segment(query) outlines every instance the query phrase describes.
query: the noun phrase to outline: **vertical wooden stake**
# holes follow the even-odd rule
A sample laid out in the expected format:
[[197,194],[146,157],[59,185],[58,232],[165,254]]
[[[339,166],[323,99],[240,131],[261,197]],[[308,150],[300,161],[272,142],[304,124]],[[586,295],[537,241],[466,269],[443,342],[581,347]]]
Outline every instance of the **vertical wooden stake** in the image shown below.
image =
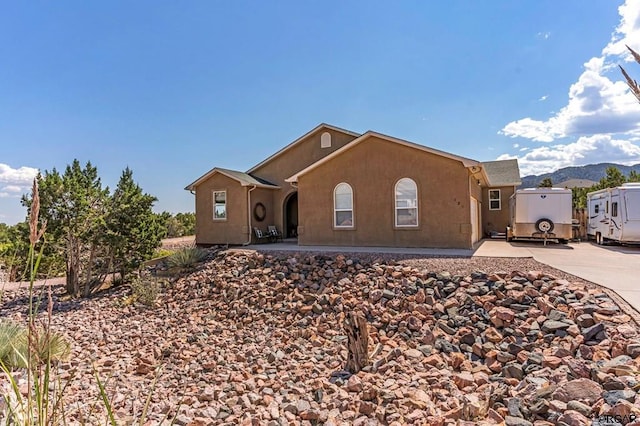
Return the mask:
[[347,345],[348,352],[346,365],[345,369],[354,374],[362,370],[365,366],[369,365],[368,342],[368,331],[366,319],[361,313],[350,312],[346,314],[343,325],[348,338]]

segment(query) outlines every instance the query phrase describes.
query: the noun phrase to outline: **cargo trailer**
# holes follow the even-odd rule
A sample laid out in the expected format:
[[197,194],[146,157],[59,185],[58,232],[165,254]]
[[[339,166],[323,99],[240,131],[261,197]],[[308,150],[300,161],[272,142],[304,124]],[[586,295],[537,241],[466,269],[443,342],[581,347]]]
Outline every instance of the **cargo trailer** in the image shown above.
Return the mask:
[[572,237],[572,190],[563,188],[529,188],[516,191],[509,199],[510,219],[506,234],[507,242],[516,239],[556,239],[562,243],[568,242]]

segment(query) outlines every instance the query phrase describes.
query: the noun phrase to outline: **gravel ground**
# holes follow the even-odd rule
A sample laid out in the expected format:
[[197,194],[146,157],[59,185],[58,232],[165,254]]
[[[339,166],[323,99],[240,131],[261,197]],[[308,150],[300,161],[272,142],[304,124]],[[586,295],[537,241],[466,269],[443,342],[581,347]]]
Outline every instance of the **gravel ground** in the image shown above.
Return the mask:
[[[526,426],[524,418],[538,416],[540,425],[555,425],[560,415],[578,420],[611,409],[599,396],[603,385],[629,387],[603,369],[597,383],[587,379],[597,360],[612,359],[628,349],[620,346],[623,334],[635,339],[638,333],[593,284],[526,258],[458,258],[360,254],[270,252],[262,254],[237,249],[219,253],[216,259],[163,286],[155,310],[131,301],[128,287],[122,286],[88,299],[67,300],[60,285],[54,288],[52,327],[72,342],[72,357],[58,366],[60,381],[69,383],[65,400],[73,423],[83,418],[90,424],[105,423],[100,407],[94,373],[109,380],[107,388],[119,425],[136,423],[151,391],[148,425],[163,424],[163,418],[177,416],[176,424],[198,426],[218,424],[316,425],[379,424],[481,424],[456,422],[462,418],[490,418],[500,423],[513,414]],[[346,358],[341,315],[357,308],[370,314],[371,347],[381,351],[373,358],[380,368],[355,375],[343,383],[332,383],[332,375],[342,369]],[[547,324],[551,316],[576,320],[584,306],[567,307],[566,298],[601,304],[592,319],[611,318],[605,329],[615,337],[590,347],[576,342],[586,328],[572,323],[572,333],[523,343],[517,339],[530,335],[532,322]],[[578,414],[568,410],[561,391],[539,403],[556,417],[534,413],[529,405],[540,383],[569,393],[576,373],[592,388]],[[25,289],[5,292],[0,309],[0,316],[22,321],[26,319]],[[529,384],[504,374],[532,365],[524,356],[514,361],[508,350],[537,353],[544,367]],[[501,293],[473,295],[478,270],[507,280]],[[449,279],[438,291],[432,283],[407,292],[408,284],[444,272],[467,277],[461,286]],[[467,311],[471,298],[493,315],[505,315],[513,327],[501,326],[499,318],[479,319],[487,328],[474,328],[473,312]],[[461,337],[476,339],[481,361],[444,350],[450,344],[459,346]],[[514,313],[505,298],[526,296],[530,294],[528,312]],[[466,324],[447,324],[440,315],[457,305]],[[516,410],[509,401],[513,397],[520,401]]]
[[423,268],[433,271],[447,271],[453,274],[466,275],[475,271],[483,271],[489,273],[493,273],[501,271],[522,271],[537,270],[564,279],[574,282],[585,283],[589,282],[577,277],[536,261],[531,258],[498,258],[476,257],[471,258],[461,257],[424,257],[413,255],[383,254],[330,252],[301,252],[279,251],[268,251],[263,254],[284,257],[294,255],[334,256],[341,254],[347,257],[373,263],[378,262],[395,262],[419,268]]

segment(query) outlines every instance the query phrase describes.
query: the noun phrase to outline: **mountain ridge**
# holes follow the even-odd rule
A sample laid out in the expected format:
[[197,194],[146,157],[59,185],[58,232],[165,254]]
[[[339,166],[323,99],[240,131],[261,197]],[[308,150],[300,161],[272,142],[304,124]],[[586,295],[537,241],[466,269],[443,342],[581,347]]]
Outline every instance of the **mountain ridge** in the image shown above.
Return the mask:
[[529,175],[521,178],[522,184],[519,188],[524,188],[537,187],[540,182],[545,178],[549,178],[554,185],[570,179],[585,179],[597,182],[606,176],[606,169],[610,167],[616,167],[627,177],[632,170],[640,174],[640,163],[629,166],[612,163],[599,163],[580,166],[571,166],[562,168],[552,172],[539,175]]

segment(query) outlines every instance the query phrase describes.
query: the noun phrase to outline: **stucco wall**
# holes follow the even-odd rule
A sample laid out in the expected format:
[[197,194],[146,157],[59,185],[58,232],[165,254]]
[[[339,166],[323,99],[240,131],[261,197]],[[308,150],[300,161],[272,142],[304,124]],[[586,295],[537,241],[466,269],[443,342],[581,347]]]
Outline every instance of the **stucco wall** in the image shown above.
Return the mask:
[[[263,231],[267,231],[269,225],[274,225],[274,220],[273,197],[274,190],[262,188],[256,188],[250,193],[251,209],[251,214],[252,228],[257,227]],[[257,203],[262,203],[265,207],[266,212],[264,220],[260,221],[254,216],[255,207]]]
[[469,181],[470,195],[476,199],[477,200],[482,202],[483,198],[483,189],[478,182],[477,178],[470,174],[469,175]]
[[[298,182],[300,223],[299,230],[299,245],[343,245],[421,247],[450,247],[467,248],[471,245],[469,173],[462,163],[440,156],[372,137],[366,140],[337,157],[300,177]],[[407,176],[416,182],[418,190],[418,228],[396,228],[394,221],[394,188],[397,180]],[[349,183],[354,189],[354,230],[333,229],[333,192],[336,185],[341,182]]]
[[[504,233],[509,221],[509,199],[515,190],[515,186],[509,186],[505,187],[500,187],[482,188],[482,212],[483,232],[486,235],[493,231]],[[489,189],[499,189],[501,194],[501,210],[490,210],[489,193]]]
[[[284,181],[284,180],[355,139],[354,136],[328,129],[320,129],[266,164],[252,171],[252,174],[268,181],[276,185],[280,186],[280,190],[274,190],[273,195],[273,222],[281,231],[283,228],[283,221],[284,217],[283,208],[284,202],[288,195],[295,191],[290,184]],[[321,136],[325,131],[331,134],[332,140],[332,144],[330,148],[321,148],[320,142]]]
[[[196,243],[201,245],[218,244],[241,244],[246,242],[248,237],[247,207],[247,188],[243,187],[236,181],[221,174],[217,173],[196,187]],[[226,200],[227,204],[227,220],[213,220],[213,191],[227,190]]]

